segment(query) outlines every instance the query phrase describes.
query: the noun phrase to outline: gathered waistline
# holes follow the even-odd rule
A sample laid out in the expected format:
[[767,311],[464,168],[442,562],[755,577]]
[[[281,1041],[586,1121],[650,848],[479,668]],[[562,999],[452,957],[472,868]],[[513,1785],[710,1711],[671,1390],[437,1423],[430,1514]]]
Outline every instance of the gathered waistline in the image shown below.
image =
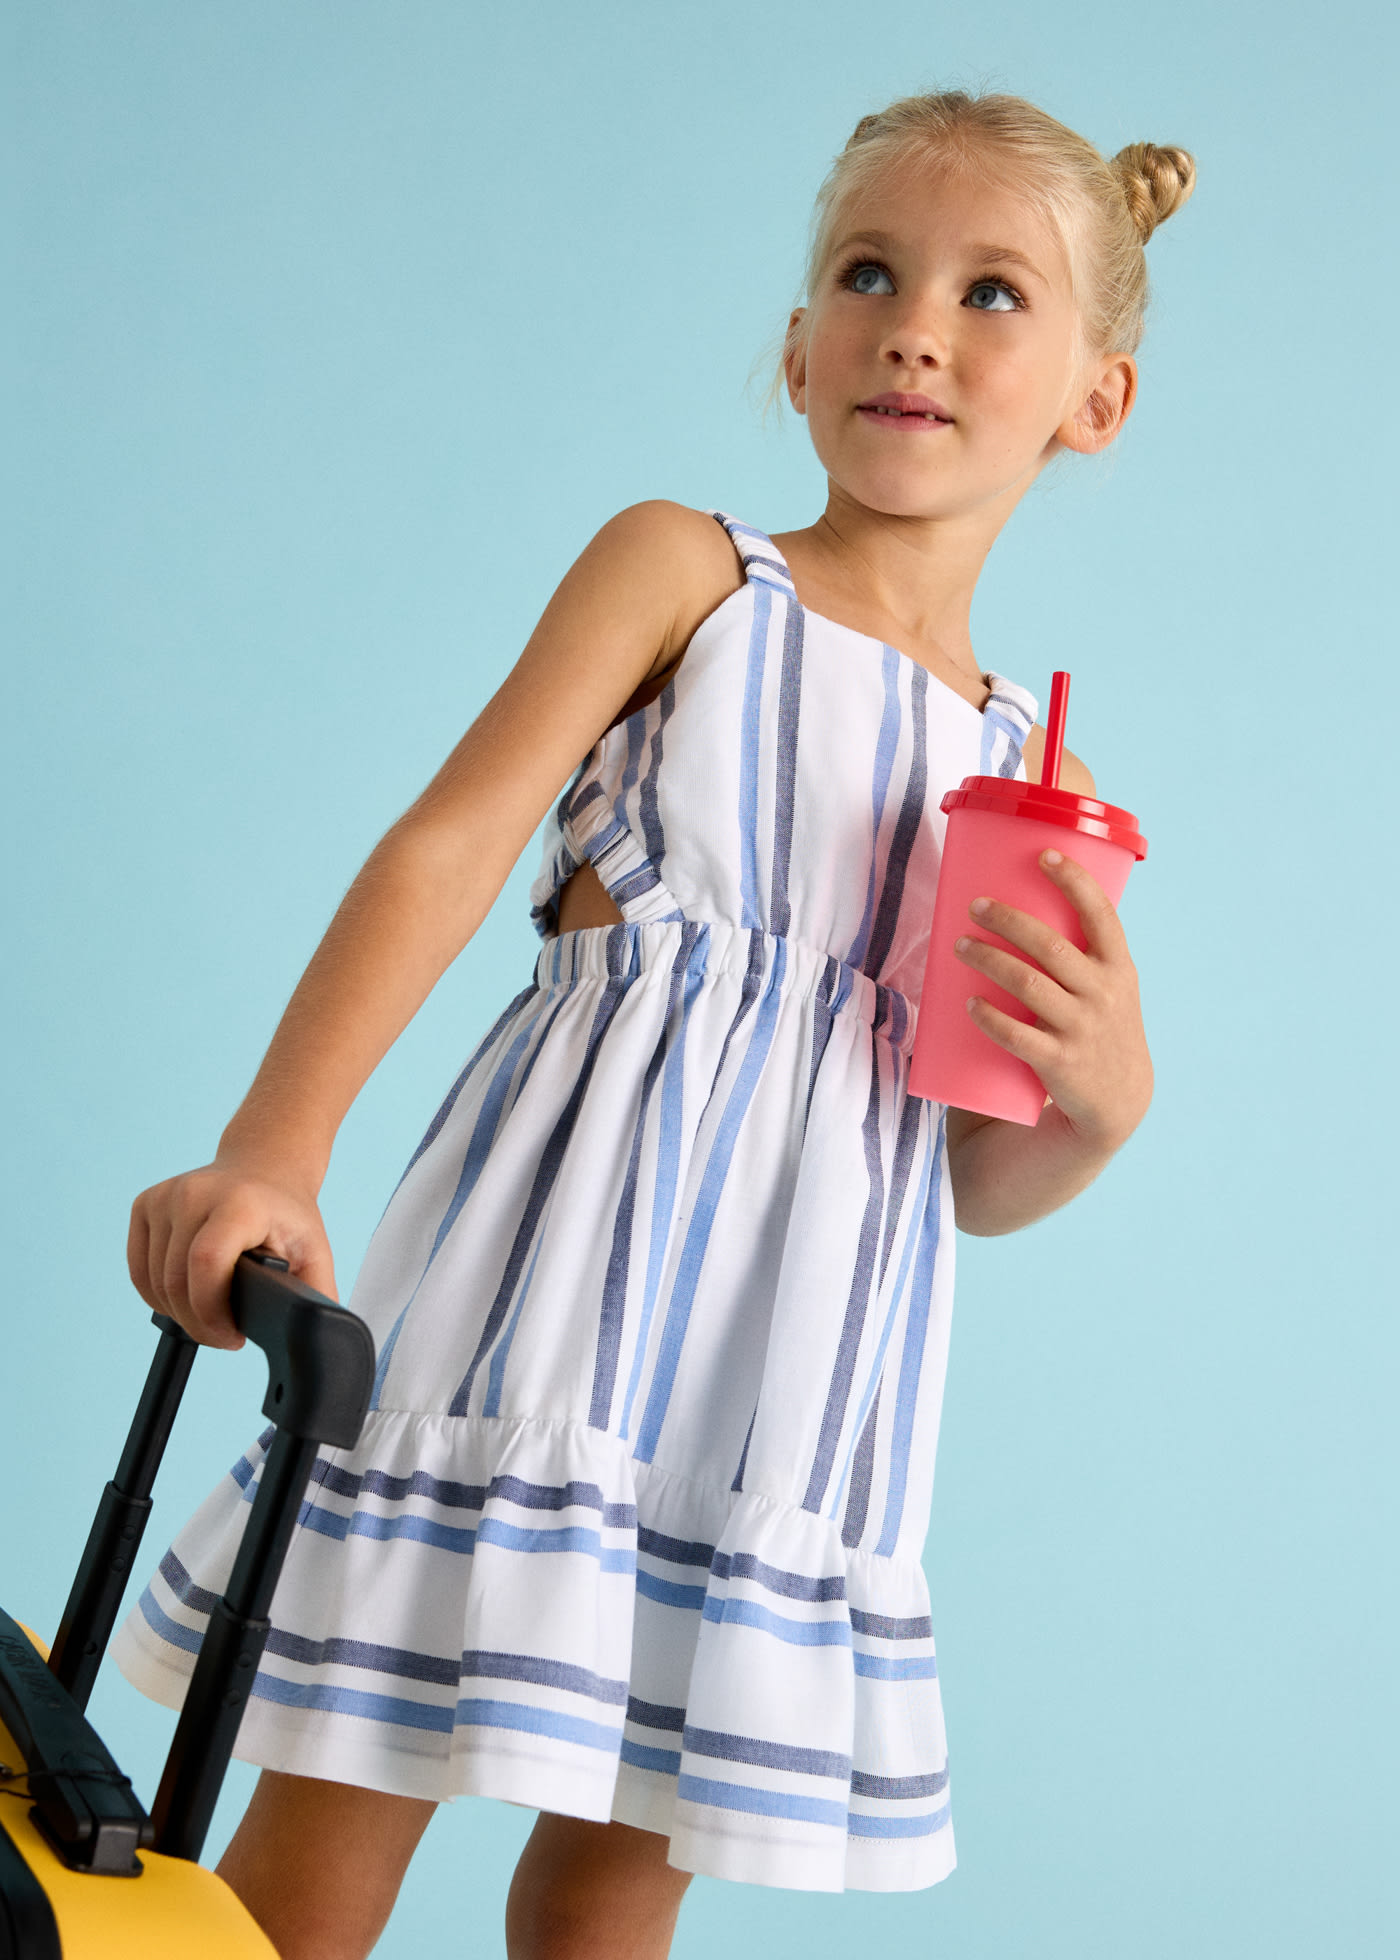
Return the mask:
[[907,1056],[912,1049],[917,1007],[906,995],[874,979],[821,948],[796,939],[722,921],[690,919],[626,923],[577,929],[549,938],[537,953],[535,983],[544,993],[565,990],[583,981],[635,980],[650,971],[681,966],[692,974],[720,974],[766,986],[773,984],[781,962],[777,984],[782,997],[809,998],[832,1013],[853,1014]]

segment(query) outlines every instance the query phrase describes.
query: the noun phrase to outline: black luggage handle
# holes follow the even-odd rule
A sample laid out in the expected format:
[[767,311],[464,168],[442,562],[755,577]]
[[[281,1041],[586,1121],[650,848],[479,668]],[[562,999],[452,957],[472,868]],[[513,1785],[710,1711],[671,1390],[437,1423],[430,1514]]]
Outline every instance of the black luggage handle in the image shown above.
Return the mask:
[[[374,1367],[373,1342],[365,1323],[290,1274],[286,1260],[257,1249],[240,1255],[231,1281],[230,1304],[235,1324],[268,1358],[270,1375],[262,1412],[290,1435],[350,1448],[358,1438],[368,1406]],[[49,1667],[83,1709],[88,1702],[151,1507],[150,1493],[199,1346],[172,1318],[153,1312],[151,1319],[162,1335],[113,1480],[106,1487],[53,1644]]]
[[[0,1716],[31,1745],[26,1754],[38,1820],[67,1864],[83,1868],[134,1868],[136,1842],[172,1855],[198,1859],[269,1629],[266,1616],[320,1442],[350,1448],[358,1438],[371,1396],[375,1359],[372,1336],[364,1322],[291,1275],[286,1261],[264,1251],[241,1254],[231,1284],[234,1323],[269,1357],[269,1383],[262,1409],[276,1425],[225,1596],[216,1604],[195,1667],[152,1813],[133,1835],[132,1797],[114,1786],[111,1761],[82,1714],[113,1625],[149,1511],[151,1489],[198,1345],[165,1315],[151,1316],[162,1335],[115,1476],[104,1492],[45,1673],[47,1689],[36,1695],[32,1669],[9,1665],[0,1640]],[[103,1770],[88,1779],[66,1777],[63,1805],[45,1805],[53,1768],[74,1762],[74,1722],[102,1754]]]

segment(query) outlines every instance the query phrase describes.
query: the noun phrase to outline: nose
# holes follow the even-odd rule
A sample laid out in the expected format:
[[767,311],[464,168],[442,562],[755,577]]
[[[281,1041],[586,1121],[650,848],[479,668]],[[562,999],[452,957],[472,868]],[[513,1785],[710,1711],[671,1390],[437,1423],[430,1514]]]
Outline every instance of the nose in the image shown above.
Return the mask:
[[925,297],[912,302],[890,321],[880,347],[881,362],[913,369],[946,366],[950,357],[950,333],[943,309],[931,299]]

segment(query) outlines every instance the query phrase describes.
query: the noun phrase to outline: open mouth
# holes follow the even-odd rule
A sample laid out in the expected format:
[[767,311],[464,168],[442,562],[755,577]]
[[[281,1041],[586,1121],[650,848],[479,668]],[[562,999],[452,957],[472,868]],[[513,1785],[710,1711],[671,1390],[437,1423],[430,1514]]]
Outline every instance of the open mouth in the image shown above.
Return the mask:
[[890,425],[921,428],[951,426],[952,418],[941,416],[931,411],[907,411],[883,407],[870,407],[861,405],[857,410],[865,419]]

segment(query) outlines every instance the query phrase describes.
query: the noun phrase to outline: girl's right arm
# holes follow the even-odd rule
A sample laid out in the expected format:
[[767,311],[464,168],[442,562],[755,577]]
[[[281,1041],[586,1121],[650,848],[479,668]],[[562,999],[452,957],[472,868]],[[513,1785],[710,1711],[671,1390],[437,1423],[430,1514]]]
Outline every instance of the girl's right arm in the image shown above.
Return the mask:
[[241,1251],[260,1246],[286,1257],[293,1273],[335,1298],[332,1256],[316,1201],[339,1126],[364,1083],[482,921],[561,787],[636,691],[671,663],[697,574],[697,511],[658,499],[632,506],[604,525],[563,579],[513,670],[420,796],[380,841],[353,882],[292,996],[251,1087],[223,1133],[213,1163],[151,1186],[133,1204],[128,1246],[130,1276],[143,1299],[207,1345],[242,1346],[229,1311],[229,1279]]

